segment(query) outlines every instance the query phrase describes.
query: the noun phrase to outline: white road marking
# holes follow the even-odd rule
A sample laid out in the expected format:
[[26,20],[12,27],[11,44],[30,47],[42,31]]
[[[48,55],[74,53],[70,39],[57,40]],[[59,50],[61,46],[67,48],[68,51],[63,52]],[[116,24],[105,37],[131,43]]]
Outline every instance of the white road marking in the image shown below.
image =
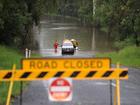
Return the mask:
[[108,85],[108,83],[102,82],[95,82],[96,85]]

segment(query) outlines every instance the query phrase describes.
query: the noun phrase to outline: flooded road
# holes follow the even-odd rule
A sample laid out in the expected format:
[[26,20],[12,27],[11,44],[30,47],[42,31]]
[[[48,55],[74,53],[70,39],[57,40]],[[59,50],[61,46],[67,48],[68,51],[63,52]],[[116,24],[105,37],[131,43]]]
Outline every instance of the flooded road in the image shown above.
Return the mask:
[[79,49],[81,50],[88,51],[86,50],[93,51],[107,51],[111,50],[111,45],[112,45],[110,41],[108,41],[107,36],[106,34],[94,28],[86,26],[82,26],[75,20],[62,18],[62,16],[59,20],[59,18],[52,18],[49,17],[42,19],[40,27],[40,32],[35,36],[37,36],[36,39],[38,40],[40,49],[53,49],[53,44],[56,39],[61,46],[63,40],[66,39],[76,39],[79,43]]

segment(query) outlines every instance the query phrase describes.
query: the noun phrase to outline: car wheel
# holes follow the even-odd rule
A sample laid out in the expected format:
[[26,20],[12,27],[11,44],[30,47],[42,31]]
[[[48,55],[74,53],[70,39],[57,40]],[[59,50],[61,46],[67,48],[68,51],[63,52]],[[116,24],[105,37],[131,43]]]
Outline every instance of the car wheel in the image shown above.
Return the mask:
[[70,54],[74,55],[74,51]]
[[64,52],[63,49],[61,54],[64,55]]

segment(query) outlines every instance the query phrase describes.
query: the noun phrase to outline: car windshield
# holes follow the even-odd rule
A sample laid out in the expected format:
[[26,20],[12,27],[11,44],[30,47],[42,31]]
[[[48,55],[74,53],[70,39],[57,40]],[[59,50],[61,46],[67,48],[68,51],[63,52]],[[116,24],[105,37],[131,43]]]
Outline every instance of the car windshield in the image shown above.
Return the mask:
[[63,46],[73,46],[72,43],[63,43]]

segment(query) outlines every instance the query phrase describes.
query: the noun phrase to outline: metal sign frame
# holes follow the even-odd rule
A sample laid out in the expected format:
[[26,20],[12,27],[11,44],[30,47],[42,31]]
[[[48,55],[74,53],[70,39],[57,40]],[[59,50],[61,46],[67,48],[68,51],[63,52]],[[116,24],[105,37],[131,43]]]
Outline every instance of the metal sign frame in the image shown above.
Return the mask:
[[[8,94],[6,105],[10,105],[10,102],[12,90],[14,82],[15,81],[25,81],[40,80],[44,80],[55,77],[68,78],[66,77],[76,79],[87,79],[92,80],[97,79],[112,80],[112,79],[116,80],[116,86],[115,93],[116,93],[114,97],[114,105],[121,105],[120,102],[120,80],[123,79],[128,79],[128,68],[120,68],[119,62],[116,68],[102,69],[104,70],[99,69],[93,70],[86,70],[82,69],[76,70],[75,69],[71,70],[72,69],[66,70],[60,70],[58,69],[49,71],[51,70],[47,69],[43,70],[37,69],[33,70],[29,69],[25,70],[25,69],[16,70],[16,65],[13,65],[13,69],[11,70],[0,70],[0,81],[10,81],[10,84]],[[50,75],[47,75],[48,74]]]

